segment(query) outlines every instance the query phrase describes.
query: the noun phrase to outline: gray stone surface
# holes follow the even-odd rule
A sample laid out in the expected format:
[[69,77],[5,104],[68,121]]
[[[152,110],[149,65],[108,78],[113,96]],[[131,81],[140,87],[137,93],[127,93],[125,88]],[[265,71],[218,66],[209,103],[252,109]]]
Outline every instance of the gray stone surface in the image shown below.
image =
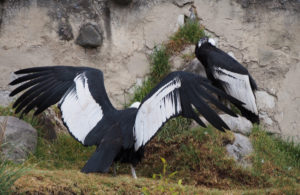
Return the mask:
[[1,151],[1,156],[5,159],[10,160],[16,162],[20,162],[24,161],[27,157],[29,153],[33,153],[35,151],[37,143],[37,131],[29,124],[15,117],[9,116],[0,116],[0,123],[2,124],[7,120],[5,127],[0,129],[2,135],[4,130],[4,136],[2,140]]
[[244,135],[249,135],[251,133],[253,126],[251,122],[245,118],[239,115],[238,117],[233,117],[227,114],[223,114],[219,115],[225,122],[228,126],[233,132],[240,133]]
[[102,45],[103,41],[103,37],[102,33],[99,28],[99,27],[93,24],[88,23],[81,26],[78,37],[76,39],[76,43],[81,46],[87,48],[96,48]]
[[0,106],[5,107],[9,106],[14,99],[15,98],[9,97],[10,91],[2,90],[0,90]]
[[[239,133],[245,135],[249,135],[252,131],[253,126],[251,122],[245,118],[241,116],[238,115],[238,117],[233,117],[227,114],[219,114],[220,118],[224,121],[233,132]],[[209,125],[209,122],[202,116],[199,118],[207,125]],[[197,124],[194,120],[191,125],[192,128],[198,126],[198,122]]]
[[180,14],[177,19],[177,26],[176,27],[178,28],[183,26],[185,22],[185,16],[182,14]]
[[229,156],[233,157],[235,160],[243,166],[246,166],[244,167],[251,165],[249,159],[247,158],[253,151],[253,147],[248,137],[242,135],[237,133],[234,133],[235,139],[233,144],[228,144],[226,147],[227,153],[228,151]]
[[258,109],[259,110],[268,111],[266,110],[273,109],[275,106],[276,98],[268,93],[264,91],[257,91],[255,92],[256,100],[256,101]]
[[61,40],[64,40],[69,41],[73,39],[74,37],[71,25],[67,22],[61,22],[59,25],[58,34]]
[[174,56],[170,58],[171,70],[172,71],[176,71],[180,69],[182,69],[182,68],[184,65],[184,59],[182,57],[178,56]]
[[205,77],[206,77],[206,74],[205,69],[201,62],[196,58],[193,59],[193,60],[185,65],[184,66],[183,71],[191,72],[202,76]]

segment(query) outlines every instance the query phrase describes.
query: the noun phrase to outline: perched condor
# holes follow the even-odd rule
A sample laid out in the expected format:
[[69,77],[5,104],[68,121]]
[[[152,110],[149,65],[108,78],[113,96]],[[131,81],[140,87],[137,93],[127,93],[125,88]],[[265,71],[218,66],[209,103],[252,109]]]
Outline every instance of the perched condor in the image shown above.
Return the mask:
[[243,102],[243,105],[239,104],[234,105],[242,112],[240,113],[253,123],[259,123],[258,111],[256,105],[254,91],[257,90],[257,86],[254,80],[246,68],[244,67],[238,62],[233,58],[221,50],[215,47],[215,42],[212,38],[204,37],[196,44],[195,54],[199,61],[204,65],[208,79],[211,80],[212,84],[220,89],[224,91],[229,95]]
[[37,115],[50,106],[57,103],[62,115],[62,119],[70,134],[78,141],[86,146],[96,145],[97,149],[90,158],[81,171],[85,173],[96,172],[107,172],[114,161],[119,161],[123,163],[130,163],[133,177],[136,178],[136,176],[134,168],[143,156],[145,145],[156,135],[159,130],[169,119],[180,115],[184,117],[193,119],[198,122],[200,126],[205,126],[198,116],[194,109],[204,116],[204,118],[219,130],[223,131],[229,128],[213,109],[211,109],[207,102],[213,104],[225,113],[236,116],[232,111],[218,101],[212,94],[222,97],[237,105],[244,104],[216,88],[210,85],[208,80],[192,73],[182,72],[173,72],[168,75],[145,97],[141,103],[134,103],[131,107],[124,110],[118,110],[113,107],[108,97],[104,86],[103,73],[99,70],[87,67],[55,66],[49,67],[36,67],[24,69],[14,72],[21,76],[10,83],[12,85],[21,84],[11,92],[10,96],[13,96],[24,90],[24,92],[14,103],[15,112],[25,114],[34,109],[34,114]]

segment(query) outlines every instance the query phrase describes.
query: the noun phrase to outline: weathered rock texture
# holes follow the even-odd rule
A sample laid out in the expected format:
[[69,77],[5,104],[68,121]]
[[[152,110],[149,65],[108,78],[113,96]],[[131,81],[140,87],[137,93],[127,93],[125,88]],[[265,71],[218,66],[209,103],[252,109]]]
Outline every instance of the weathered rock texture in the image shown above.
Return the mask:
[[15,98],[9,97],[9,95],[10,91],[4,90],[0,90],[0,106],[5,107],[9,106],[14,99]]
[[2,135],[4,130],[4,135],[0,143],[2,143],[1,148],[0,155],[6,159],[11,160],[15,162],[21,162],[26,159],[27,155],[34,152],[36,148],[37,140],[37,131],[29,124],[17,118],[9,116],[0,116],[1,129],[0,130],[0,135]]
[[249,135],[251,133],[253,126],[251,122],[245,118],[241,116],[235,117],[233,117],[227,114],[221,114],[220,117],[225,121],[228,126],[233,132],[240,133],[244,135]]
[[81,26],[78,37],[77,36],[76,43],[79,45],[85,48],[96,48],[102,45],[103,41],[103,36],[101,31],[97,25],[94,25],[90,23],[88,23]]
[[226,147],[227,151],[231,157],[232,157],[238,162],[245,167],[251,165],[249,157],[252,152],[253,152],[253,148],[251,143],[248,137],[242,135],[237,133],[234,133],[235,139],[233,144],[228,144]]
[[[180,0],[133,0],[128,6],[120,6],[110,1],[87,1],[75,0],[71,2],[67,1],[26,0],[4,1],[0,6],[0,14],[2,22],[0,32],[0,90],[12,90],[8,86],[10,73],[18,69],[33,66],[63,65],[88,66],[99,68],[104,72],[106,89],[113,104],[120,108],[129,99],[131,90],[137,81],[143,80],[149,71],[148,55],[155,45],[167,40],[177,27],[178,16],[184,14],[189,15],[189,9],[192,1]],[[260,1],[256,0],[230,0],[226,1],[210,0],[198,0],[194,2],[200,22],[205,26],[208,33],[217,39],[218,47],[234,55],[236,59],[248,68],[257,82],[260,89],[274,98],[274,108],[259,108],[262,121],[270,131],[300,141],[300,92],[299,88],[300,60],[299,54],[300,48],[300,2],[296,0],[283,1],[279,0]],[[103,31],[103,43],[100,49],[94,50],[87,50],[75,44],[74,38],[69,41],[61,40],[59,33],[60,24],[70,25],[74,36],[78,37],[80,26],[89,22],[97,24]],[[177,62],[176,66],[179,67],[178,60],[172,58]]]

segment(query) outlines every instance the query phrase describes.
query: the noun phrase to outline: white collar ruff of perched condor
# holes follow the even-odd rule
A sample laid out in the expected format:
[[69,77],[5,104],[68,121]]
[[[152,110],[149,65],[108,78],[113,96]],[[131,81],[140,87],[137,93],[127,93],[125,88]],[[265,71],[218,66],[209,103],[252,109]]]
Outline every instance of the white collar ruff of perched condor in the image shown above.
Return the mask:
[[254,92],[258,89],[255,81],[250,74],[246,68],[244,67],[232,57],[223,51],[214,46],[215,42],[212,38],[204,37],[196,44],[195,52],[196,56],[200,62],[204,65],[208,79],[211,80],[213,85],[223,90],[228,94],[245,103],[244,105],[235,105],[241,112],[241,114],[254,123],[259,123],[259,119]]
[[40,113],[50,106],[59,102],[58,106],[62,114],[62,119],[70,134],[78,141],[86,146],[96,145],[97,149],[90,158],[81,171],[86,173],[95,172],[107,172],[114,161],[118,161],[131,164],[132,172],[133,176],[136,177],[135,172],[133,167],[140,161],[143,155],[145,145],[156,135],[159,130],[169,119],[180,115],[184,117],[196,120],[201,126],[205,126],[196,113],[194,107],[209,122],[215,127],[222,131],[229,128],[213,109],[211,109],[207,102],[212,103],[222,111],[231,115],[236,116],[232,111],[218,101],[212,94],[223,97],[233,103],[238,104],[242,103],[209,84],[208,80],[192,73],[182,72],[173,72],[166,76],[143,100],[141,104],[136,103],[131,107],[124,110],[118,110],[113,107],[108,97],[104,86],[103,73],[99,70],[87,67],[55,66],[48,67],[36,67],[24,69],[14,72],[21,76],[10,83],[12,85],[21,84],[11,92],[10,96],[13,96],[24,90],[24,93],[18,97],[13,106],[16,113],[26,114],[31,110],[35,109],[34,116]]

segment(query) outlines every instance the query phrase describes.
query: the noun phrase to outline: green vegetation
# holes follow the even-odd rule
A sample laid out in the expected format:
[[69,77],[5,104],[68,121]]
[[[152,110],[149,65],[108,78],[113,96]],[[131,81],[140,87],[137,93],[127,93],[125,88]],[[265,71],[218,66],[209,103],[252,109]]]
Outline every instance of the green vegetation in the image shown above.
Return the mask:
[[5,161],[1,161],[0,159],[0,194],[8,194],[12,193],[12,187],[17,179],[18,179],[28,171],[29,169],[26,168],[21,166],[12,165],[11,163]]
[[38,138],[38,143],[37,148],[35,154],[31,155],[27,161],[28,164],[33,164],[37,167],[44,169],[51,169],[49,170],[58,169],[75,169],[80,170],[95,150],[95,147],[85,147],[70,136],[69,134],[62,133],[58,135],[57,139],[51,142],[41,137]]
[[168,49],[174,52],[178,52],[182,50],[186,45],[191,44],[196,44],[199,39],[205,36],[204,27],[200,25],[197,21],[193,20],[188,20],[184,26],[180,27],[178,31],[172,36],[171,35],[170,40],[167,45]]
[[[265,177],[275,186],[282,189],[285,194],[296,194],[293,193],[296,188],[295,185],[300,183],[300,144],[297,145],[292,142],[286,142],[280,139],[273,136],[268,135],[265,131],[263,131],[257,126],[255,126],[250,136],[254,147],[255,151],[252,156],[253,167],[253,171],[256,175]],[[295,188],[289,188],[294,186]]]
[[164,157],[168,163],[168,171],[171,173],[176,172],[176,175],[172,176],[175,182],[181,179],[184,184],[202,185],[222,189],[240,188],[261,187],[266,187],[270,184],[262,178],[255,175],[249,170],[243,168],[236,165],[233,159],[228,157],[224,146],[229,143],[233,142],[234,138],[232,132],[222,133],[211,127],[205,128],[198,127],[181,133],[176,135],[170,140],[162,140],[158,141],[156,137],[146,148],[145,161],[137,168],[144,177],[150,177],[155,172],[159,172],[161,169],[160,157]]
[[141,102],[144,97],[149,93],[154,86],[160,82],[163,77],[167,75],[170,71],[169,56],[167,52],[167,49],[163,46],[160,47],[156,46],[151,56],[150,57],[151,70],[150,71],[150,77],[145,81],[141,87],[137,88],[134,94],[134,96],[131,102],[133,102],[137,101]]

